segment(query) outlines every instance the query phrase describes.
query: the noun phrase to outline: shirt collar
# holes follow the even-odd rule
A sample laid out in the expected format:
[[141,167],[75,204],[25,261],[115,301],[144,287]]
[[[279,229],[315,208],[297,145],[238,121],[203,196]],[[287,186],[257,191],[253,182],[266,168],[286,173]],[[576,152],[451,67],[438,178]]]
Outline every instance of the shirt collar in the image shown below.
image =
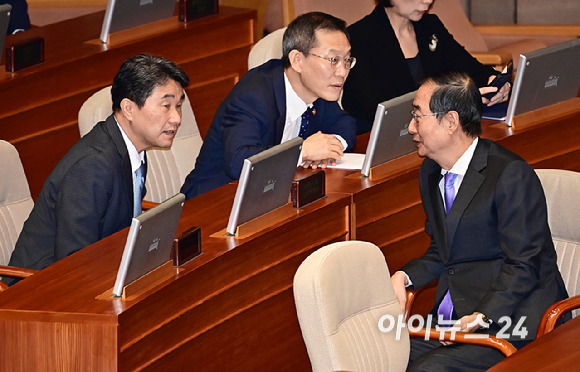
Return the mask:
[[476,137],[468,148],[457,161],[450,170],[446,170],[442,169],[440,174],[444,174],[450,172],[461,176],[465,176],[468,167],[474,154],[478,141],[478,137]]
[[140,167],[142,162],[144,162],[144,150],[138,153],[136,148],[126,134],[121,126],[118,122],[116,118],[114,118],[121,133],[127,149],[131,164],[132,171],[133,173]]
[[307,105],[296,93],[292,87],[287,77],[286,72],[284,72],[284,76],[286,99],[286,118],[289,119],[289,122],[294,122],[305,112],[308,107],[312,107],[314,104]]

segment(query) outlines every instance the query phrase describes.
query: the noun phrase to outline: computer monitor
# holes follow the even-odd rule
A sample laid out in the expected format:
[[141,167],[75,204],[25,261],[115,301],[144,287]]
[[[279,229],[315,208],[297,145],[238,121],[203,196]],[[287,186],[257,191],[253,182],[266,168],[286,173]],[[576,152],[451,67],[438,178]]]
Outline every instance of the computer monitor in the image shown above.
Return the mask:
[[244,160],[243,166],[226,230],[228,234],[235,235],[238,226],[255,218],[282,206],[289,202],[291,188],[302,147],[303,140],[298,137],[261,152]]
[[10,4],[1,4],[0,7],[0,63],[1,63],[4,51],[5,40],[9,24],[10,16],[11,11],[12,7]]
[[107,43],[109,34],[159,20],[172,17],[175,13],[176,5],[176,0],[108,0],[107,6],[103,22],[100,39],[103,43]]
[[369,177],[371,168],[378,165],[415,151],[416,147],[412,137],[408,132],[408,128],[411,118],[412,103],[417,91],[414,91],[378,104],[361,172],[364,177]]
[[507,110],[506,123],[511,126],[514,116],[577,97],[580,85],[580,39],[575,39],[520,55],[511,98]]
[[169,261],[173,244],[185,199],[185,194],[179,193],[165,201],[133,218],[130,228],[113,291],[113,295],[122,296],[124,287],[151,271]]

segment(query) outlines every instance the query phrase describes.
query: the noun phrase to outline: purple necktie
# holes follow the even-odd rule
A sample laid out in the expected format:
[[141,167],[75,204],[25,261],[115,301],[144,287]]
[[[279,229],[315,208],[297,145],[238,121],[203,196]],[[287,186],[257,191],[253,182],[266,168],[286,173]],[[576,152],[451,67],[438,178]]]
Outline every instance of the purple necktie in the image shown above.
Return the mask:
[[455,196],[455,191],[454,184],[458,174],[447,172],[444,177],[445,178],[444,193],[445,204],[446,214],[448,214],[452,206]]
[[[444,196],[446,213],[448,214],[452,206],[455,196],[455,190],[454,185],[457,174],[447,172],[445,175]],[[450,294],[449,290],[448,290],[440,305],[438,309],[438,315],[442,317],[444,321],[445,320],[451,320],[454,307]]]

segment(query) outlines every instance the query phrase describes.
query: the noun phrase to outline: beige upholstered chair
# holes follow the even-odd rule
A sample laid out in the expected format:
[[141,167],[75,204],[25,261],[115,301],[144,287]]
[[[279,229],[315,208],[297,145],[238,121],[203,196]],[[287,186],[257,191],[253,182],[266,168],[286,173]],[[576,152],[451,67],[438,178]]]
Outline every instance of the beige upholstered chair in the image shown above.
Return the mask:
[[252,48],[248,56],[248,69],[251,69],[264,63],[271,59],[280,59],[282,56],[282,45],[283,35],[287,27],[284,27],[273,32],[267,35],[256,43]]
[[[5,276],[23,278],[30,275],[35,271],[4,266],[8,263],[13,250],[24,223],[28,217],[34,205],[21,161],[17,151],[10,143],[0,140],[0,173],[1,177],[0,182],[0,277]],[[0,291],[7,287],[0,282]]]
[[[186,94],[182,109],[182,123],[170,149],[152,149],[147,151],[148,169],[146,183],[147,193],[144,200],[156,203],[161,202],[178,193],[186,177],[195,166],[195,161],[202,145],[202,140],[189,99]],[[104,120],[112,113],[112,101],[110,93],[110,85],[97,92],[84,103],[79,111],[78,120],[79,129],[81,137],[88,133],[97,122]]]
[[[553,240],[558,257],[558,264],[570,298],[555,304],[547,311],[537,333],[538,337],[552,329],[561,315],[572,309],[580,308],[580,201],[579,197],[580,189],[580,173],[570,171],[554,169],[538,169],[536,171],[541,181],[546,197],[548,209],[548,218]],[[571,316],[576,317],[580,311],[574,309]]]
[[400,332],[400,340],[396,340],[396,332],[382,333],[378,326],[379,319],[386,314],[391,314],[395,319],[402,314],[392,286],[387,265],[383,254],[374,244],[360,241],[348,241],[331,244],[316,251],[302,263],[294,277],[294,294],[299,322],[312,366],[314,371],[405,371],[409,354],[409,338],[407,332]]
[[[407,332],[397,326],[399,317],[404,320],[402,312],[395,296],[385,258],[379,248],[372,243],[357,241],[347,241],[330,244],[316,251],[306,258],[297,271],[294,278],[294,295],[298,318],[310,360],[314,371],[405,371],[408,362],[409,350],[409,336],[425,338],[427,333],[431,339],[441,339],[449,341],[482,345],[495,348],[508,357],[516,350],[508,341],[491,336],[484,338],[476,337],[468,333],[439,332],[434,329],[411,329]],[[393,326],[390,332],[379,331],[379,321],[384,328]]]

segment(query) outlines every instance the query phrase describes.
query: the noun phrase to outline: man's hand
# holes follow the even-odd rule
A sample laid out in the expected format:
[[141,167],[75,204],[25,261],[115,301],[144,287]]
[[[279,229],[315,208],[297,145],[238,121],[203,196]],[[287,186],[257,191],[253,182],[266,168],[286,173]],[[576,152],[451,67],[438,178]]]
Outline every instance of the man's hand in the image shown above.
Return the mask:
[[320,131],[308,137],[303,143],[302,150],[302,159],[304,163],[303,167],[307,168],[311,166],[314,170],[318,167],[325,168],[327,164],[335,165],[337,160],[341,159],[344,153],[342,143],[334,135],[328,134],[324,134]]
[[407,278],[404,272],[400,271],[396,271],[391,277],[391,279],[394,290],[402,311],[404,313],[407,300],[406,288],[407,282]]
[[[477,313],[472,313],[474,314],[463,316],[452,326],[455,327],[457,332],[471,333],[474,332],[480,328],[487,326],[485,322],[483,321],[481,316]],[[445,341],[441,341],[441,345],[442,344],[446,346],[454,343],[453,342]]]

